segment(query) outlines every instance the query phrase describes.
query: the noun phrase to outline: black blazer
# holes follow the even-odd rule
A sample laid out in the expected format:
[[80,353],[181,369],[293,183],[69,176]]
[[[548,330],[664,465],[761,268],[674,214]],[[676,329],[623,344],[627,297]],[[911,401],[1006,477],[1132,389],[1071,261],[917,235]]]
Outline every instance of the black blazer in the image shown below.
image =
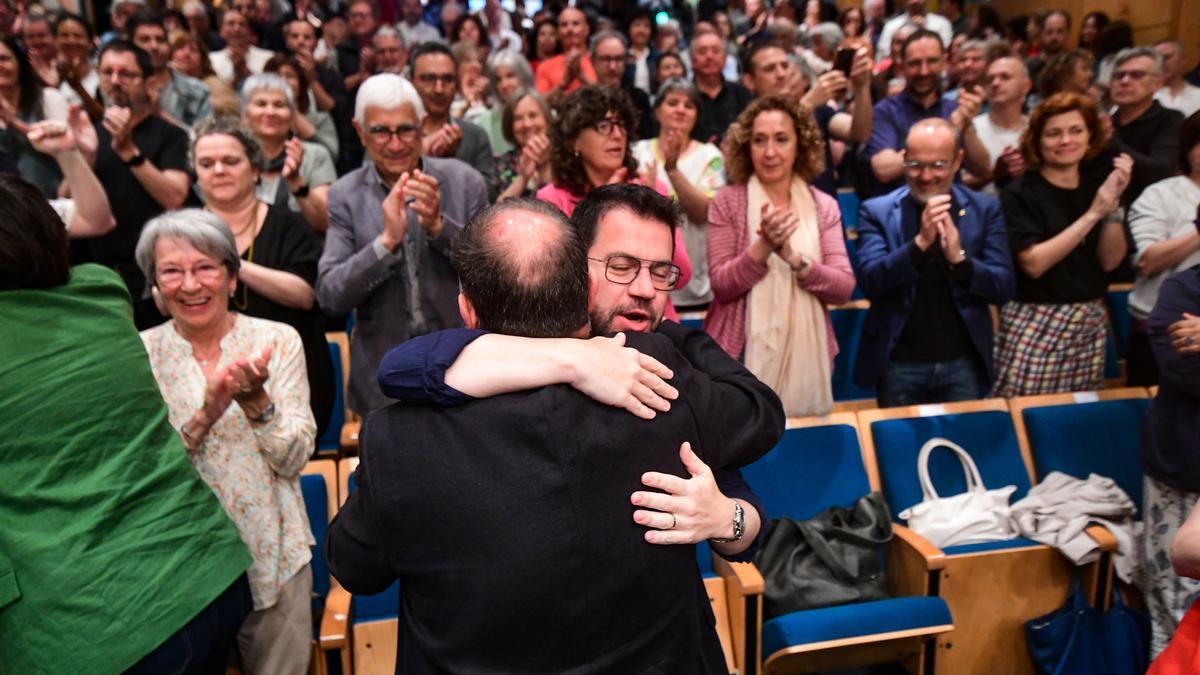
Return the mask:
[[[773,446],[782,429],[745,430],[755,404],[737,382],[717,381],[691,367],[661,334],[627,334],[629,344],[657,358],[674,371],[672,383],[682,393],[670,411],[649,422],[594,401],[564,385],[482,399],[453,408],[398,403],[369,415],[362,431],[356,489],[331,526],[325,548],[332,573],[352,593],[376,593],[399,577],[402,609],[396,671],[406,673],[723,673],[724,662],[691,546],[657,546],[644,542],[644,528],[633,522],[629,499],[647,470],[686,476],[677,454],[685,439],[711,466],[738,465],[752,461]],[[730,440],[755,434],[764,439],[763,447],[740,453]]]

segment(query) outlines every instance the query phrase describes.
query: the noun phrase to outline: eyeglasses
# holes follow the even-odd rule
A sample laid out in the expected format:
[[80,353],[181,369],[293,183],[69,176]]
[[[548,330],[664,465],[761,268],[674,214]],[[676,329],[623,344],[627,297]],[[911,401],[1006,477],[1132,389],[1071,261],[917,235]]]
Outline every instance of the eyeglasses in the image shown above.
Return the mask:
[[605,259],[588,258],[590,261],[605,263],[605,276],[608,281],[619,284],[628,285],[635,281],[643,267],[648,267],[652,284],[655,289],[665,291],[670,291],[674,289],[681,274],[681,268],[669,262],[659,261],[645,261],[628,255],[612,255]]
[[202,263],[189,270],[173,267],[163,268],[156,270],[156,276],[160,287],[175,287],[181,285],[189,273],[198,281],[202,283],[211,283],[219,279],[223,268],[218,264]]
[[98,71],[102,80],[110,80],[115,75],[119,80],[127,82],[133,81],[142,78],[142,74],[137,72],[126,70],[102,69]]
[[624,63],[627,58],[623,55],[612,55],[608,56],[596,56],[592,58],[592,61],[598,63]]
[[602,135],[607,136],[612,134],[614,130],[618,129],[623,132],[626,131],[625,121],[620,118],[614,118],[606,117],[594,123],[592,127],[596,132]]
[[1111,76],[1112,81],[1120,81],[1128,78],[1134,81],[1140,81],[1150,75],[1150,71],[1144,70],[1127,70],[1125,71],[1114,71]]
[[416,138],[420,128],[414,124],[401,124],[393,129],[382,125],[373,125],[367,129],[367,134],[371,141],[380,145],[384,145],[389,144],[393,135],[397,136],[402,142],[409,143],[413,142]]
[[903,167],[908,173],[916,175],[921,173],[927,169],[934,173],[945,173],[950,167],[952,162],[945,160],[937,160],[933,162],[922,162],[915,160],[908,160],[903,163]]
[[439,83],[446,85],[454,85],[456,82],[456,75],[452,74],[444,74],[440,75],[432,73],[424,73],[417,76],[417,80],[423,84],[432,85]]

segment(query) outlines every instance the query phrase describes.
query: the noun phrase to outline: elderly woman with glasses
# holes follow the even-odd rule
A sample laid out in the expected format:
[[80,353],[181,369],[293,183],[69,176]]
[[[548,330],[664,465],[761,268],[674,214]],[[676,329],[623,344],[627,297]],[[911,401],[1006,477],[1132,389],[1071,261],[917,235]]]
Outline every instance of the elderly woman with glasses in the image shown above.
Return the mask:
[[[555,204],[569,217],[586,194],[601,186],[622,183],[645,184],[648,177],[652,188],[668,196],[668,187],[653,177],[639,176],[628,133],[634,128],[636,115],[632,102],[620,89],[584,86],[564,98],[560,114],[551,126],[550,141],[550,165],[554,180],[537,191],[536,198]],[[692,273],[692,267],[681,231],[676,229],[673,263],[682,271],[677,285],[687,285]],[[668,304],[666,317],[675,320],[678,316],[672,304]]]
[[218,216],[232,228],[241,262],[233,304],[237,310],[252,316],[285,323],[297,330],[303,343],[313,412],[318,425],[318,435],[324,431],[333,406],[334,374],[324,333],[324,315],[316,305],[314,288],[322,245],[301,216],[281,206],[272,206],[262,201],[254,189],[261,173],[262,152],[253,134],[234,118],[210,118],[197,125],[191,153],[197,185],[206,197],[205,209]]
[[301,214],[315,232],[324,232],[328,225],[327,198],[329,187],[338,177],[329,151],[320,145],[301,140],[295,136],[295,120],[298,114],[292,88],[282,76],[270,73],[248,76],[240,90],[244,120],[258,142],[265,157],[257,193],[266,204],[284,205],[292,211]]
[[1021,139],[1021,150],[1030,168],[1000,194],[1017,278],[1016,298],[1001,308],[997,338],[995,395],[1008,397],[1099,389],[1102,382],[1107,320],[1104,298],[1108,287],[1108,273],[1119,265],[1128,251],[1119,205],[1120,197],[1129,183],[1133,162],[1126,154],[1109,163],[1089,161],[1102,151],[1104,144],[1096,104],[1090,97],[1066,92],[1053,95],[1035,108]]
[[811,111],[794,101],[776,95],[755,99],[734,122],[727,135],[726,171],[731,184],[717,192],[708,211],[708,251],[713,297],[705,328],[730,355],[743,359],[747,367],[780,395],[787,416],[819,415],[832,411],[832,363],[839,349],[826,307],[847,302],[856,283],[846,251],[839,208],[835,199],[808,184],[823,168],[823,141]]
[[314,449],[316,425],[310,407],[302,341],[289,325],[230,311],[228,300],[236,294],[241,261],[233,232],[219,216],[206,211],[191,209],[166,213],[145,224],[136,248],[137,263],[156,290],[172,320],[141,333],[153,374],[167,404],[170,423],[176,428],[194,466],[219,499],[254,558],[248,572],[253,608],[237,635],[243,670],[253,673],[301,673],[307,671],[312,635],[310,546],[315,545],[299,486],[299,474]]
[[700,103],[698,91],[690,81],[673,77],[662,84],[655,97],[654,112],[658,122],[659,134],[657,138],[640,141],[634,145],[633,152],[643,175],[661,176],[667,179],[672,197],[676,198],[683,208],[685,217],[680,223],[689,258],[693,264],[693,274],[687,286],[676,290],[672,295],[672,301],[679,306],[706,306],[712,299],[707,266],[707,215],[712,195],[725,184],[723,155],[715,145],[691,139]]

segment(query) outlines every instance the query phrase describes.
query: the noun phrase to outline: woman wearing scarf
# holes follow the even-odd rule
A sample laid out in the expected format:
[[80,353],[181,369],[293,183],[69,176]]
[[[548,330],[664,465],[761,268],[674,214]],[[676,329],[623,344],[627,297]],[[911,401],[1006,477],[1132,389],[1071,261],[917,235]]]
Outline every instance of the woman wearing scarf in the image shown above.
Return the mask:
[[709,210],[708,251],[713,300],[705,328],[731,356],[742,358],[748,369],[779,393],[788,416],[820,415],[832,411],[831,367],[838,348],[826,306],[847,302],[856,284],[845,248],[840,212],[835,199],[807,184],[823,169],[823,140],[811,112],[797,103],[775,95],[754,100],[732,125],[727,136],[726,171],[731,185],[716,192]]

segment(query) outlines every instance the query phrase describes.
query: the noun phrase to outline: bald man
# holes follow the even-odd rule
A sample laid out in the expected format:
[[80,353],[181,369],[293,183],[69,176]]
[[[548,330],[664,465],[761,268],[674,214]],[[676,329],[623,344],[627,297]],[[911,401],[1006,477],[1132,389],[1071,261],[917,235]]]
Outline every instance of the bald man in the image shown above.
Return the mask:
[[954,177],[962,165],[964,153],[956,126],[940,117],[915,122],[907,136],[902,156],[905,185],[890,193],[862,203],[858,229],[858,283],[871,303],[866,323],[881,328],[862,337],[854,377],[859,386],[876,386],[880,407],[978,399],[987,395],[994,377],[992,323],[988,306],[1005,302],[1015,293],[1015,279],[999,200],[954,183]]

